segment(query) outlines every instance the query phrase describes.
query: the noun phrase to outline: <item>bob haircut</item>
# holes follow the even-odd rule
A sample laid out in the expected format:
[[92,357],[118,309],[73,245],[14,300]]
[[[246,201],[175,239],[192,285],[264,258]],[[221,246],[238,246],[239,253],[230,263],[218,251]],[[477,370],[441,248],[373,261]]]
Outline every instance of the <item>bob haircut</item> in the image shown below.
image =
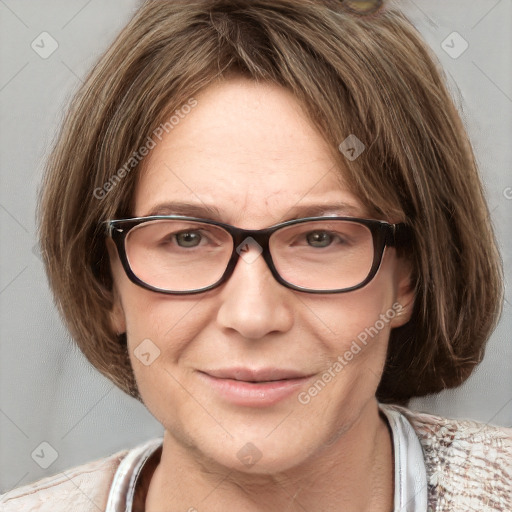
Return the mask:
[[[47,274],[58,307],[76,343],[93,366],[125,392],[141,401],[127,351],[126,333],[115,333],[109,320],[115,294],[101,221],[133,216],[132,205],[138,175],[143,167],[144,146],[147,152],[163,125],[170,132],[172,116],[182,117],[198,92],[216,81],[240,75],[259,82],[271,82],[289,89],[330,146],[345,184],[377,218],[406,222],[412,229],[412,241],[398,252],[410,262],[416,297],[410,322],[391,331],[387,359],[376,397],[382,402],[405,404],[412,398],[463,384],[483,357],[486,342],[497,323],[503,304],[503,269],[473,151],[437,60],[408,19],[392,5],[367,14],[353,11],[354,2],[317,0],[147,0],[94,67],[72,101],[48,159],[38,203],[39,238]],[[350,161],[336,148],[352,133],[367,147],[357,159]]]

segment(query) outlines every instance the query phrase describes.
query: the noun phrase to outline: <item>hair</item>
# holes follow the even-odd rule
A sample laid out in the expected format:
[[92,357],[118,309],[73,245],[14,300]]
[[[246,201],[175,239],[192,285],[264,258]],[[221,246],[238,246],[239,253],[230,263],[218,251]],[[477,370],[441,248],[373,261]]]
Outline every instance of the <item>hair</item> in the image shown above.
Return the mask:
[[[376,395],[380,401],[405,404],[410,398],[461,385],[483,358],[485,345],[499,318],[503,303],[503,270],[473,150],[437,59],[405,15],[389,4],[366,15],[333,0],[149,0],[144,2],[89,74],[71,102],[48,159],[38,203],[39,236],[46,272],[58,307],[75,342],[93,366],[124,391],[142,402],[127,351],[126,334],[115,333],[109,319],[115,293],[101,221],[131,216],[134,192],[141,166],[139,153],[156,129],[204,88],[236,74],[258,82],[275,83],[291,91],[310,119],[329,144],[343,172],[343,180],[377,218],[397,218],[412,227],[412,241],[398,253],[411,264],[415,301],[410,321],[391,331],[384,370]],[[349,162],[336,148],[352,133],[367,147],[357,159]]]

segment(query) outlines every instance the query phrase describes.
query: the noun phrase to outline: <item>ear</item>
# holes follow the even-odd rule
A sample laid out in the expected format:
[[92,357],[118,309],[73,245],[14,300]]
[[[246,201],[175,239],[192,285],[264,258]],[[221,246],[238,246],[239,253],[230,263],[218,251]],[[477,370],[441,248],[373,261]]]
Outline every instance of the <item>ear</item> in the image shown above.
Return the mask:
[[411,318],[415,300],[415,284],[413,281],[413,266],[409,258],[405,257],[397,258],[396,277],[396,297],[395,302],[392,307],[396,313],[395,317],[391,320],[390,324],[391,328],[399,327],[407,323]]
[[112,308],[109,314],[112,329],[119,335],[126,332],[126,323],[124,309],[123,309],[120,295],[118,287],[118,283],[122,270],[122,265],[117,250],[113,241],[110,238],[106,240],[110,263],[110,267],[113,281],[113,287],[112,291],[113,295],[113,303]]

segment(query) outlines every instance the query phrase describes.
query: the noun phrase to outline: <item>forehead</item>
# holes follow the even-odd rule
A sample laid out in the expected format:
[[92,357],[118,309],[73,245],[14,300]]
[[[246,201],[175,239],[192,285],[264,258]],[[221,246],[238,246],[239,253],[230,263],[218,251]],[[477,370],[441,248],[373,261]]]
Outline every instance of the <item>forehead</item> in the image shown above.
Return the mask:
[[144,161],[135,195],[135,215],[144,216],[154,212],[157,205],[176,202],[215,206],[225,222],[268,225],[269,221],[279,221],[293,206],[332,202],[342,202],[353,206],[352,213],[362,206],[343,184],[339,162],[335,160],[332,149],[307,118],[293,95],[285,89],[273,84],[259,83],[242,78],[233,78],[211,86],[195,96],[197,105],[164,135]]

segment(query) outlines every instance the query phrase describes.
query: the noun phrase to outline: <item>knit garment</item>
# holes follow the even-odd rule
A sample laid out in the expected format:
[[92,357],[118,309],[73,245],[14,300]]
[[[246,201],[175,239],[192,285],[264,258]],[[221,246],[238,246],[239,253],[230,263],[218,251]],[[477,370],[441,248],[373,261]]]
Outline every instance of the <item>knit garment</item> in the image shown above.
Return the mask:
[[427,471],[429,512],[485,512],[489,511],[512,512],[512,429],[494,426],[470,420],[454,420],[412,411],[403,407],[391,406],[406,416],[418,435],[423,448]]

